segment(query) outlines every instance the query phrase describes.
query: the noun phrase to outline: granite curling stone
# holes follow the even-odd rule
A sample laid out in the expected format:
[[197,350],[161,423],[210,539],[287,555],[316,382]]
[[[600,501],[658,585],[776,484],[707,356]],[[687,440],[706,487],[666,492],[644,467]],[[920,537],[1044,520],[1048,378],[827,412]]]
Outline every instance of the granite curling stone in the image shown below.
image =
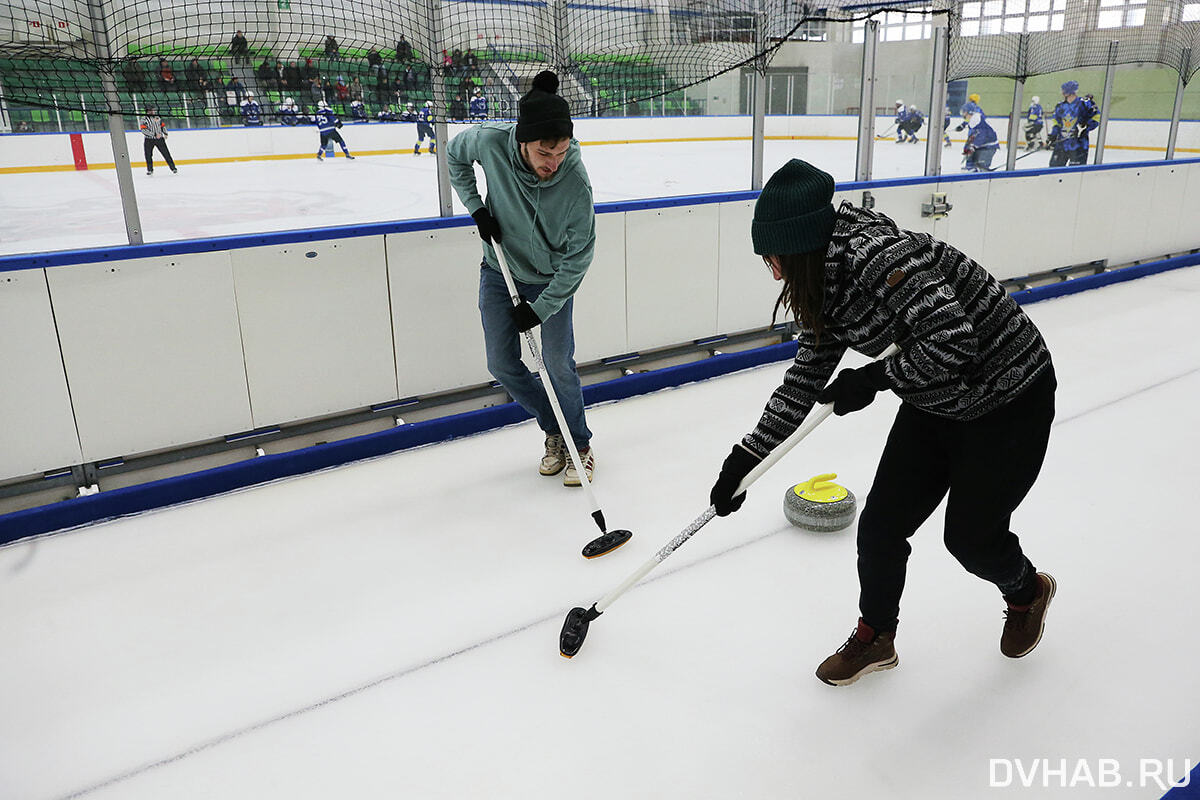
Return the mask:
[[851,525],[856,516],[856,499],[851,491],[831,481],[838,476],[834,473],[817,475],[806,482],[795,485],[787,490],[784,500],[784,513],[790,523],[804,529],[817,532],[833,532],[843,530]]

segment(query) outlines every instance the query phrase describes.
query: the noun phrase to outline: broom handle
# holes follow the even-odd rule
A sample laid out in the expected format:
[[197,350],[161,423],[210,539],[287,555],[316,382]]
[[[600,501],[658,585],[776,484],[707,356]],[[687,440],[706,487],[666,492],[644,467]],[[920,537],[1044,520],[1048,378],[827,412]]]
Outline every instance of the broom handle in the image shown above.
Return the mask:
[[[594,604],[593,609],[597,614],[601,613],[625,592],[638,582],[716,516],[715,506],[711,506],[679,534],[664,546],[618,586]],[[745,476],[733,493],[734,497],[744,492],[772,466],[830,415],[833,410],[833,403],[828,403],[814,407],[796,430],[770,452],[760,463]],[[899,353],[899,348],[893,344],[883,351],[876,360],[881,360]]]

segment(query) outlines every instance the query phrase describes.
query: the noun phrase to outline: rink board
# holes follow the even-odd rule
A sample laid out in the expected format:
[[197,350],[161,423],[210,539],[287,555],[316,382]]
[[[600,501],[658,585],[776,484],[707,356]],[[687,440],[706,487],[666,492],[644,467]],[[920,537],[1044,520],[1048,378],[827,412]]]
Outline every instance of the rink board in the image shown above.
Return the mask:
[[[4,326],[17,329],[0,343],[11,385],[4,402],[7,418],[18,421],[0,434],[0,480],[228,437],[273,426],[489,383],[476,307],[480,245],[470,218],[463,217],[0,258],[0,277],[6,277]],[[1104,259],[1121,264],[1200,249],[1200,159],[985,175],[840,184],[835,199],[861,203],[869,191],[876,207],[905,228],[927,232],[956,246],[1004,278]],[[778,288],[753,250],[748,231],[756,192],[598,205],[596,259],[576,300],[577,360],[586,363],[767,327]],[[921,206],[935,192],[945,192],[954,210],[940,220],[922,216]]]

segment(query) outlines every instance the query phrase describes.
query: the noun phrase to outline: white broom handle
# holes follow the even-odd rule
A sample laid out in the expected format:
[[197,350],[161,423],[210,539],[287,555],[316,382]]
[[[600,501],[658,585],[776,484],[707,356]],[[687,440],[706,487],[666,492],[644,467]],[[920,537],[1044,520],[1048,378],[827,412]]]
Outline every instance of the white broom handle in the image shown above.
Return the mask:
[[[566,421],[554,388],[545,367],[532,330],[524,331],[525,338],[535,363],[535,367],[545,389],[555,417],[593,513],[602,512],[595,497],[578,451]],[[499,242],[494,242],[493,247],[514,307],[520,304],[521,300]]]
[[[678,535],[659,550],[621,584],[594,604],[594,608],[600,614],[621,595],[635,584],[716,516],[715,506],[711,506]],[[775,448],[754,468],[742,480],[731,496],[736,497],[747,489],[833,412],[833,403],[827,403],[812,408],[801,425]],[[885,359],[900,352],[896,345],[892,344],[878,356],[877,360]]]

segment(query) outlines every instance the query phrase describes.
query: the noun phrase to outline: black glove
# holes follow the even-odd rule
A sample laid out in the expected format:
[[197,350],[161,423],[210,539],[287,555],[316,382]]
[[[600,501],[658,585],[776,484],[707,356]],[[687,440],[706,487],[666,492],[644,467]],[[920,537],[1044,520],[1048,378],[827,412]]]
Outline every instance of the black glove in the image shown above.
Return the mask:
[[343,125],[343,124],[340,120],[336,123],[335,127],[340,129]]
[[479,234],[484,241],[499,243],[502,241],[502,233],[498,223],[486,207],[482,207],[471,215],[477,226]]
[[536,326],[541,324],[541,320],[533,310],[527,301],[523,300],[519,304],[513,307],[512,312],[512,318],[519,331],[524,332],[529,330]]
[[966,127],[966,123],[962,123],[957,126],[954,129],[956,132],[961,131]]
[[723,463],[717,480],[710,491],[710,502],[715,508],[718,516],[726,516],[740,508],[745,501],[746,493],[744,492],[734,497],[733,493],[752,469],[760,463],[760,459],[738,443]]
[[824,404],[832,402],[834,406],[834,414],[840,416],[863,409],[871,403],[878,392],[889,388],[882,361],[876,361],[862,368],[841,370],[835,379],[821,391],[817,398],[818,402]]

